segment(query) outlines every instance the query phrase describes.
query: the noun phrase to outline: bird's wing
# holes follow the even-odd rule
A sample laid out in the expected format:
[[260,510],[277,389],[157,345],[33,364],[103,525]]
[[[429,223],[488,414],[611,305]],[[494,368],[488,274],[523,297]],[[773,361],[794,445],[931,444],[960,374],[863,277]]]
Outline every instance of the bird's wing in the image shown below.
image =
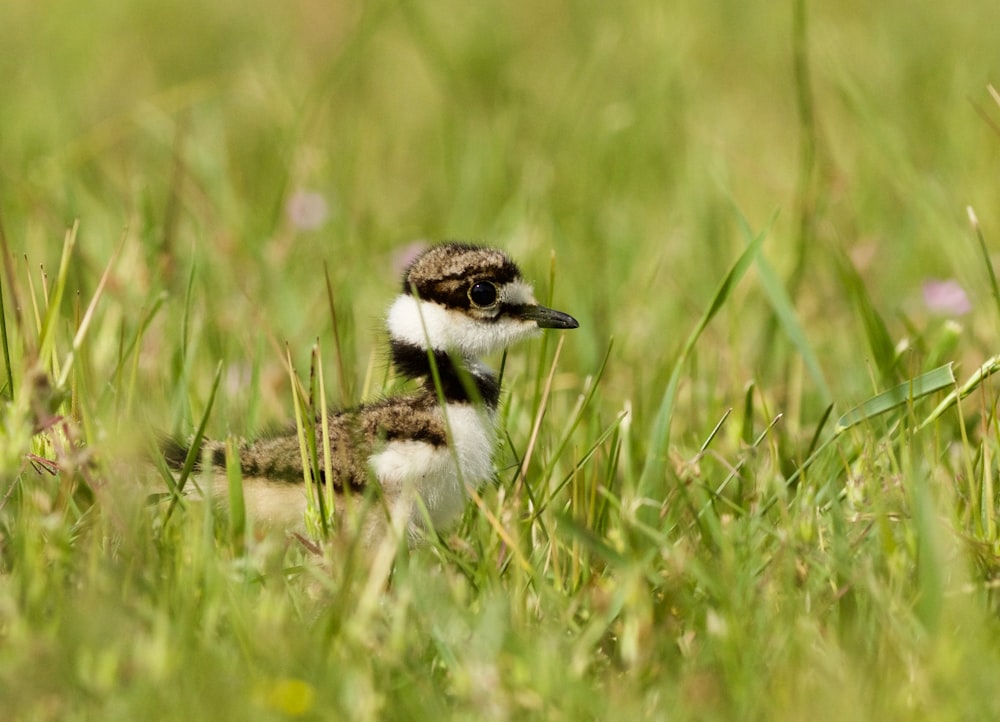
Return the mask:
[[[334,487],[339,491],[363,491],[370,479],[369,459],[387,443],[395,441],[411,441],[439,447],[446,445],[447,439],[445,423],[437,401],[419,396],[402,396],[331,415],[327,420],[330,454],[329,463]],[[240,449],[241,470],[248,476],[295,483],[303,481],[302,457],[298,435],[294,432],[262,438],[245,444]],[[325,473],[327,461],[324,457],[323,424],[316,420],[317,451],[321,473]]]

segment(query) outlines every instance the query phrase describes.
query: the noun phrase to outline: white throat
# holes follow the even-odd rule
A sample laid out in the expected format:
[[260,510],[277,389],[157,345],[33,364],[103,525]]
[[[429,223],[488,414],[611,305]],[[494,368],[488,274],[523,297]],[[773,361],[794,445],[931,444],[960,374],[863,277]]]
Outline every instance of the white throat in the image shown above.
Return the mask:
[[515,342],[538,334],[540,330],[535,322],[508,317],[487,321],[476,320],[459,310],[445,308],[439,304],[418,299],[412,295],[403,294],[393,303],[388,312],[387,325],[391,338],[421,348],[430,348],[435,351],[456,352],[467,359],[475,359],[503,349]]

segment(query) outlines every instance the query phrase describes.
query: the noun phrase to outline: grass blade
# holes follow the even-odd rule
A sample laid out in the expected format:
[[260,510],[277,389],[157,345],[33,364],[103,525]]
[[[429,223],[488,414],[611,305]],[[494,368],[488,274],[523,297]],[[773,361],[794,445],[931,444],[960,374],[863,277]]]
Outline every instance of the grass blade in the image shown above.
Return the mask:
[[324,272],[329,310],[331,319],[337,362],[340,390],[340,404],[348,404],[351,400],[349,387],[344,358],[344,352],[334,295],[328,267],[324,261]]
[[952,364],[946,364],[900,384],[865,401],[839,418],[833,433],[838,434],[859,423],[900,407],[929,394],[955,385],[956,381],[954,376]]
[[332,449],[330,436],[329,413],[326,397],[325,380],[320,346],[317,341],[316,348],[316,361],[318,388],[318,401],[320,408],[320,420],[322,441],[322,478],[326,481],[318,491],[317,498],[321,520],[321,527],[325,536],[330,534],[330,524],[333,519],[334,505],[334,491],[332,463]]
[[988,378],[1000,370],[1000,355],[990,358],[979,367],[960,388],[955,389],[947,396],[940,403],[921,424],[920,429],[924,428],[936,421],[942,414],[961,399],[966,397]]
[[[2,342],[2,350],[5,368],[6,379],[3,389],[0,393],[0,397],[13,401],[14,391],[13,373],[10,356],[8,333],[6,321],[6,313],[3,290],[4,283],[0,282],[0,342]],[[9,267],[9,251],[2,221],[0,218],[0,251],[3,255],[3,261],[7,277],[10,278]],[[15,290],[12,286],[8,292],[14,297]],[[13,306],[17,308],[17,300],[12,298]]]
[[758,235],[743,251],[714,293],[712,300],[688,337],[674,365],[654,422],[645,464],[639,480],[639,495],[643,498],[660,498],[658,493],[663,481],[669,444],[674,404],[682,370],[703,331],[727,301],[734,288],[744,275],[757,256],[766,236],[766,230]]
[[[64,387],[73,368],[76,355],[79,351],[93,318],[93,314],[106,286],[112,268],[124,244],[126,237],[124,234],[101,277],[96,290],[88,306],[72,342],[70,351],[62,367],[58,383],[59,389]],[[54,311],[50,306],[50,314]]]
[[872,356],[883,380],[890,380],[897,377],[895,372],[896,352],[885,321],[878,312],[868,293],[863,280],[848,257],[842,253],[834,250],[837,270],[842,284],[856,310],[856,315],[860,317]]
[[[818,443],[820,433],[832,410],[832,406],[827,408],[810,443],[810,452],[805,461],[786,479],[786,484],[794,484],[826,449],[846,431],[857,424],[897,408],[908,406],[912,401],[948,387],[952,387],[956,384],[952,364],[947,364],[902,383],[863,402],[839,418],[831,435],[823,443]],[[987,375],[1000,368],[1000,357],[995,357],[992,364],[986,363],[963,388],[967,394]],[[923,429],[954,403],[960,394],[961,390],[951,392],[918,428]]]
[[976,214],[972,207],[968,205],[967,210],[968,217],[977,238],[980,250],[983,256],[983,264],[988,272],[990,283],[991,293],[998,312],[998,318],[1000,318],[1000,288],[990,254]]
[[2,349],[5,371],[5,382],[3,387],[0,391],[0,397],[4,398],[9,401],[13,399],[14,391],[13,375],[9,350],[8,333],[6,321],[6,313],[4,303],[3,285],[0,281],[0,342],[2,342]]
[[185,460],[176,483],[177,494],[172,498],[166,513],[166,519],[169,519],[190,476],[198,460],[204,435],[221,379],[223,366],[220,360],[217,365],[213,381],[205,409],[186,455]]
[[59,317],[59,311],[66,286],[70,262],[76,242],[80,222],[76,220],[65,236],[62,255],[56,281],[52,289],[52,297],[47,299],[47,309],[41,324],[39,334],[39,358],[44,364],[49,357],[55,341],[55,330]]
[[226,441],[226,471],[228,484],[229,520],[231,540],[235,553],[242,554],[246,547],[246,511],[238,444],[234,437],[229,436]]
[[[760,284],[777,319],[786,336],[801,357],[825,405],[831,403],[832,395],[817,357],[814,352],[796,313],[792,299],[788,292],[764,254],[759,254],[755,260]],[[738,211],[740,225],[747,242],[751,242],[753,238],[751,229],[743,214]]]

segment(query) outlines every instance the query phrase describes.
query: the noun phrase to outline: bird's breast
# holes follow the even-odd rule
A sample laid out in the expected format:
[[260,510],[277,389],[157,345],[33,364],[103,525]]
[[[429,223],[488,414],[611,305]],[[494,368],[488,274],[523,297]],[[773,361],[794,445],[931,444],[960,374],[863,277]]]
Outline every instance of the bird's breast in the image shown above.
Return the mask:
[[[461,514],[468,498],[466,487],[477,489],[493,476],[492,457],[496,439],[495,425],[490,413],[484,409],[467,403],[447,404],[442,413],[447,415],[447,444],[437,444],[422,440],[396,439],[388,442],[369,458],[369,464],[389,502],[407,505],[418,494],[435,528],[442,528],[454,522]],[[419,523],[424,511],[415,507],[410,512],[414,521]]]

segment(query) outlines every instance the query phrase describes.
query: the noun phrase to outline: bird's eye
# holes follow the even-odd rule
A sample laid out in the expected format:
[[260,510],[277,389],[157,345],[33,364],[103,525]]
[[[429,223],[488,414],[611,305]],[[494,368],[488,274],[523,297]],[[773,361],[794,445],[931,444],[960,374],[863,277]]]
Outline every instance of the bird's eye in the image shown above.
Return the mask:
[[496,303],[498,296],[498,289],[493,283],[482,281],[472,285],[468,292],[468,296],[473,305],[482,308],[490,307]]

